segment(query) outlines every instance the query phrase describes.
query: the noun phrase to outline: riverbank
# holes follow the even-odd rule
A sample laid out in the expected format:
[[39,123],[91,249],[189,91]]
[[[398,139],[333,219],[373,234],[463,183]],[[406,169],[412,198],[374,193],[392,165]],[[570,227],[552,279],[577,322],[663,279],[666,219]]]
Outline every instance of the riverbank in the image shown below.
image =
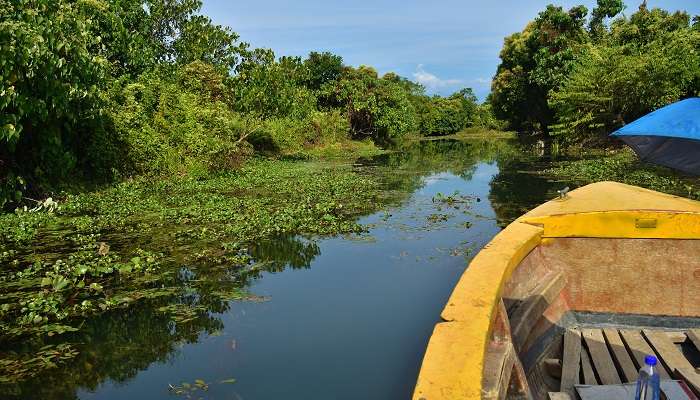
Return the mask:
[[359,140],[352,140],[346,138],[300,148],[289,151],[283,151],[279,154],[273,156],[287,159],[310,160],[350,160],[362,157],[371,157],[383,154],[388,151],[377,146],[371,139]]
[[[46,220],[14,258],[42,257],[51,268],[42,268],[42,273],[54,273],[55,259],[73,260],[93,270],[110,265],[90,266],[92,260],[113,256],[123,269],[98,278],[87,275],[85,287],[98,280],[103,292],[82,292],[74,286],[55,289],[53,280],[43,288],[45,297],[60,299],[58,309],[73,311],[87,298],[97,309],[57,321],[78,331],[59,334],[29,333],[0,345],[0,366],[27,374],[0,386],[0,397],[11,399],[105,399],[130,397],[168,400],[188,384],[201,398],[315,398],[331,392],[343,398],[381,399],[410,396],[426,343],[440,310],[470,258],[509,220],[553,195],[560,186],[525,169],[533,155],[514,140],[446,140],[408,142],[379,156],[317,161],[254,159],[239,172],[208,177],[126,182],[100,191],[58,200],[62,208],[53,214],[27,213]],[[72,240],[79,240],[74,225],[83,232],[86,249],[80,252]],[[298,385],[312,375],[319,385]],[[25,264],[28,279],[42,280]],[[42,291],[31,287],[27,295],[39,298]],[[348,382],[362,382],[353,390],[347,390]],[[363,232],[336,235],[328,232],[355,232],[354,227]],[[323,210],[335,201],[331,212]]]
[[541,172],[545,175],[564,180],[568,180],[580,186],[598,181],[615,181],[698,200],[700,196],[700,178],[683,175],[671,169],[640,161],[633,151],[627,147],[620,149],[591,151],[582,155],[580,159],[554,162],[552,167]]
[[[5,267],[0,270],[0,355],[0,384],[9,384],[26,379],[70,360],[78,353],[74,347],[51,339],[81,330],[86,320],[113,310],[126,310],[137,304],[167,298],[171,300],[160,312],[174,321],[187,321],[208,310],[203,298],[175,301],[198,293],[198,286],[206,283],[204,275],[217,274],[216,280],[229,282],[206,296],[208,302],[221,302],[247,296],[242,291],[246,274],[254,274],[264,260],[255,259],[250,245],[281,235],[328,235],[363,231],[355,221],[357,216],[382,205],[377,183],[353,172],[348,164],[252,159],[239,170],[198,179],[175,177],[167,179],[136,178],[99,191],[71,195],[58,199],[57,209],[22,210],[0,216],[0,261]],[[24,343],[22,352],[5,352],[19,341]]]
[[411,141],[442,140],[498,140],[517,139],[517,134],[513,132],[496,130],[479,127],[473,127],[464,129],[454,134],[438,136],[426,136],[417,134],[412,136],[408,135],[407,139]]

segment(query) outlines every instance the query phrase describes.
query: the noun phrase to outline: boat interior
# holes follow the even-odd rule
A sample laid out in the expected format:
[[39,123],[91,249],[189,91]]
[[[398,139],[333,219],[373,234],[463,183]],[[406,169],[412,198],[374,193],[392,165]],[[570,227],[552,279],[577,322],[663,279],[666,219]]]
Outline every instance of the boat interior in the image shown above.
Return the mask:
[[[662,399],[695,399],[700,384],[700,333],[700,240],[617,238],[545,238],[521,260],[505,283],[485,356],[482,398],[582,399],[633,398],[634,383],[646,354],[657,355],[662,381]],[[632,397],[622,394],[613,395],[614,390],[626,390]]]

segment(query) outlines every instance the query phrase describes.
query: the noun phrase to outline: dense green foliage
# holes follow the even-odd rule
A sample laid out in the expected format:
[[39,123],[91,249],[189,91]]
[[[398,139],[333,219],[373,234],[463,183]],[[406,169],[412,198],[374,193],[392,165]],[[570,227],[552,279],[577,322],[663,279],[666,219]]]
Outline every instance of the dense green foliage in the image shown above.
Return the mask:
[[483,115],[481,106],[477,105],[477,100],[471,89],[466,88],[446,98],[435,96],[431,98],[423,100],[420,106],[421,114],[421,131],[431,135],[447,135],[456,133],[466,128],[474,126],[479,123],[484,127],[488,127],[489,122],[480,120],[480,115]]
[[[102,11],[97,3],[73,3],[46,1],[23,1],[3,0],[0,4],[0,60],[0,164],[2,176],[0,205],[6,200],[19,200],[20,192],[15,193],[13,185],[23,186],[24,181],[16,176],[17,172],[31,171],[37,180],[50,180],[66,178],[69,171],[88,160],[76,157],[77,147],[89,148],[104,136],[99,116],[103,99],[99,87],[109,73],[110,66],[100,35],[94,34],[99,28],[98,17]],[[72,126],[68,133],[64,126]]]
[[138,174],[200,174],[239,166],[254,150],[286,154],[299,153],[309,148],[367,138],[384,143],[424,128],[426,134],[449,134],[476,123],[493,123],[488,106],[480,108],[468,89],[447,99],[426,96],[422,87],[392,73],[380,78],[372,68],[344,66],[341,56],[313,51],[308,57],[278,57],[269,49],[252,49],[228,28],[216,25],[200,12],[202,0],[0,0],[0,208],[9,208],[27,201],[25,196],[41,196],[69,185],[109,181]]
[[346,68],[335,85],[328,87],[330,97],[338,104],[345,108],[351,128],[356,136],[376,135],[379,139],[397,137],[416,129],[415,111],[409,100],[408,95],[403,89],[401,85],[389,79],[380,79],[374,69],[370,67],[362,66],[358,68]]
[[[19,203],[23,191],[40,192],[80,177],[92,180],[113,179],[117,174],[131,172],[120,168],[154,149],[152,144],[171,140],[167,132],[158,132],[158,138],[132,132],[141,125],[156,125],[158,121],[126,121],[119,118],[142,107],[146,113],[209,102],[206,97],[201,103],[194,92],[175,97],[172,88],[177,81],[205,78],[185,66],[193,62],[207,63],[221,76],[238,63],[247,46],[237,42],[237,35],[226,28],[213,25],[209,19],[196,13],[202,4],[197,0],[95,1],[2,0],[0,4],[0,60],[0,166],[0,207],[9,201]],[[214,103],[200,115],[191,115],[199,111],[190,110],[188,117],[205,126],[219,123],[215,120],[227,107]],[[166,99],[171,102],[154,107],[153,102]],[[132,155],[131,150],[143,144],[147,147]],[[178,76],[177,71],[183,74],[194,73],[191,77]],[[158,155],[156,162],[171,155]],[[169,115],[158,114],[168,121]],[[156,93],[162,88],[166,94]],[[185,102],[178,107],[174,102]],[[153,104],[137,104],[149,101]]]
[[405,90],[416,114],[416,122],[418,126],[418,131],[424,135],[433,136],[449,135],[471,127],[478,127],[492,129],[499,129],[503,128],[502,122],[495,119],[488,103],[478,104],[477,99],[471,88],[465,88],[447,97],[435,96],[426,96],[424,87],[392,73],[384,75],[383,79],[397,83]]
[[550,6],[522,31],[507,38],[501,53],[501,63],[492,85],[491,101],[496,115],[507,120],[514,129],[525,132],[541,132],[567,142],[598,141],[613,130],[659,107],[684,98],[697,95],[700,90],[700,31],[685,11],[672,13],[661,9],[647,9],[645,2],[632,15],[618,17],[606,25],[605,21],[618,15],[625,8],[620,0],[599,0],[585,28],[587,10],[581,6],[566,11],[559,7]]

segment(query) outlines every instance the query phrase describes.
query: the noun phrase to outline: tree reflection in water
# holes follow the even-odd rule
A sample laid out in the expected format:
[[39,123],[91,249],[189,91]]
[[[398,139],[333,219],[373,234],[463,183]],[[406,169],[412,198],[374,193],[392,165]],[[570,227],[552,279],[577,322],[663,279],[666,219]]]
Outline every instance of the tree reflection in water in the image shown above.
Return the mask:
[[16,352],[27,352],[52,343],[70,343],[80,352],[75,358],[57,368],[53,368],[17,385],[0,386],[4,399],[59,399],[76,398],[78,389],[93,390],[106,381],[126,382],[154,363],[164,363],[173,360],[182,344],[197,343],[203,335],[215,334],[224,328],[223,321],[216,315],[228,312],[232,306],[231,299],[256,299],[242,291],[264,272],[280,272],[286,268],[308,268],[315,257],[320,254],[320,249],[314,241],[292,236],[282,236],[252,245],[249,252],[255,261],[246,266],[234,265],[199,265],[195,267],[180,267],[169,286],[180,288],[177,295],[148,300],[129,308],[106,313],[98,317],[87,320],[80,331],[54,339],[25,341],[20,348],[12,348]]

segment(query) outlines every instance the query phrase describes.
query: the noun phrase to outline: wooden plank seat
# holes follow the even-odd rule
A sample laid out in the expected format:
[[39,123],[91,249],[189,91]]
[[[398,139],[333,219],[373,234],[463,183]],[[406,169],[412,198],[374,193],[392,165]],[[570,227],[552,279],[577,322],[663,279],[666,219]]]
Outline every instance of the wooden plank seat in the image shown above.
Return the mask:
[[[627,347],[631,352],[637,368],[641,368],[644,363],[645,354],[655,354],[645,339],[641,336],[641,332],[638,330],[620,330],[620,333]],[[658,369],[661,378],[666,379],[670,378],[670,374],[661,363]]]
[[617,329],[603,329],[604,335],[613,356],[622,373],[621,377],[623,382],[633,382],[637,379],[638,373],[638,368],[636,367],[621,338],[620,333]]
[[669,371],[673,371],[676,369],[692,370],[694,368],[667,334],[661,331],[654,331],[645,329],[642,332],[653,348],[659,356],[659,360]]
[[611,355],[607,347],[602,331],[599,329],[583,329],[582,335],[587,346],[594,367],[597,373],[598,378],[602,384],[607,385],[618,384],[622,382],[618,374]]
[[580,383],[580,369],[581,351],[582,345],[580,332],[577,330],[568,329],[564,335],[564,346],[560,387],[560,392],[564,393],[569,397],[573,396],[574,390],[573,392],[574,385]]
[[[689,360],[681,349],[681,345],[694,346],[700,353],[700,330],[672,331],[645,329],[588,328],[583,329],[568,328],[564,333],[561,366],[561,384],[558,392],[550,392],[549,397],[553,399],[570,398],[583,398],[579,387],[604,386],[608,389],[600,390],[585,389],[587,395],[605,396],[617,392],[621,393],[629,389],[625,384],[634,385],[640,368],[647,354],[655,355],[659,361],[658,368],[662,380],[670,382],[674,379],[684,382],[680,387],[696,393],[700,392],[700,369]],[[674,395],[667,393],[667,398],[695,398],[693,394],[689,397],[680,397],[677,387],[669,383],[668,390],[675,390]]]

